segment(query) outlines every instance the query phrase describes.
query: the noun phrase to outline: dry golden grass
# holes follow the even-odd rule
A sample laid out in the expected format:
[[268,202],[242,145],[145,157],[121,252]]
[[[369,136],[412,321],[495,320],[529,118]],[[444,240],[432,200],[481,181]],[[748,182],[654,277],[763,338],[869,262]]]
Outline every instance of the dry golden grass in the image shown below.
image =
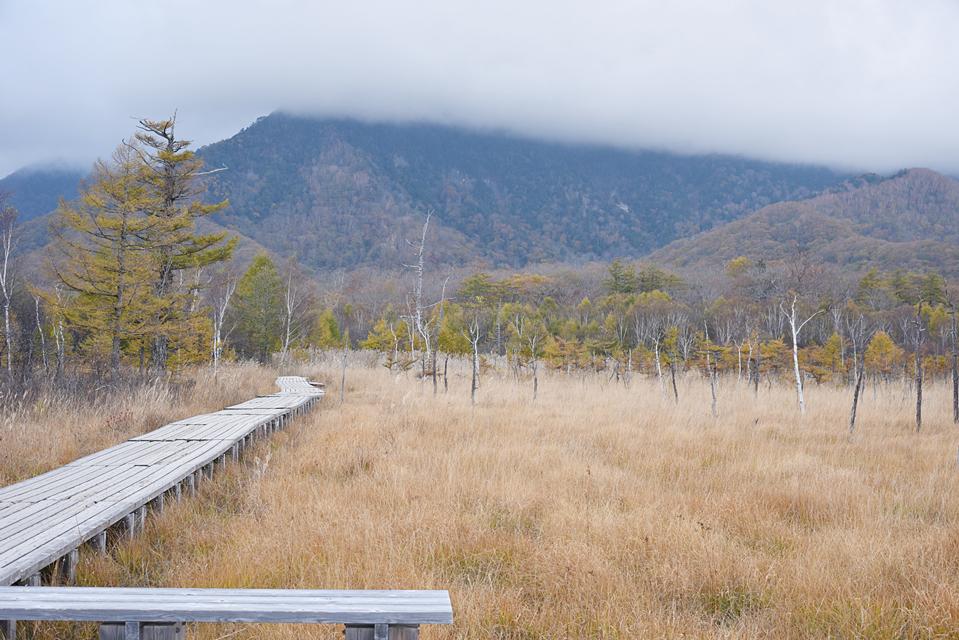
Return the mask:
[[[527,381],[486,377],[478,406],[470,407],[467,380],[458,369],[448,394],[434,398],[430,386],[380,369],[350,369],[345,404],[338,404],[337,370],[318,368],[311,373],[330,382],[331,393],[315,412],[258,449],[218,480],[204,486],[200,499],[184,502],[151,519],[145,537],[117,546],[108,558],[84,554],[80,579],[89,584],[334,588],[449,588],[457,619],[453,627],[424,627],[422,638],[959,638],[959,429],[952,425],[946,386],[932,386],[927,394],[926,427],[920,435],[913,432],[911,399],[900,386],[866,390],[855,437],[845,435],[849,391],[823,387],[808,389],[809,414],[800,419],[791,387],[761,388],[758,398],[732,381],[722,383],[718,420],[709,415],[709,387],[691,376],[681,386],[681,406],[665,400],[656,382],[636,379],[628,390],[599,376],[547,375],[534,405]],[[200,625],[194,638],[342,638],[332,627]],[[71,631],[42,629],[38,637],[69,637]]]
[[172,421],[222,408],[260,394],[276,392],[274,371],[253,365],[238,365],[222,369],[215,382],[207,369],[197,370],[172,384],[160,381],[135,387],[132,393],[111,392],[105,389],[90,389],[88,396],[81,399],[50,391],[25,396],[3,397],[0,407],[0,486],[58,467],[84,455],[103,449]]

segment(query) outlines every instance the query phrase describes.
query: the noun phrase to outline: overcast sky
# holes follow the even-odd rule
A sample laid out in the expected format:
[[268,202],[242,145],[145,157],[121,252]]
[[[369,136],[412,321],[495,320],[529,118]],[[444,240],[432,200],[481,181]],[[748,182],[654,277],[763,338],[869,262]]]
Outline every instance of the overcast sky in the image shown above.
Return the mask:
[[424,120],[505,129],[529,136],[691,152],[722,152],[880,172],[921,165],[959,174],[959,0],[466,0],[271,0],[267,1],[219,0],[0,0],[0,176],[24,165],[61,159],[84,163],[106,154],[133,129],[135,117],[160,117],[179,109],[179,133],[202,144],[227,137],[259,116],[278,109],[379,120]]

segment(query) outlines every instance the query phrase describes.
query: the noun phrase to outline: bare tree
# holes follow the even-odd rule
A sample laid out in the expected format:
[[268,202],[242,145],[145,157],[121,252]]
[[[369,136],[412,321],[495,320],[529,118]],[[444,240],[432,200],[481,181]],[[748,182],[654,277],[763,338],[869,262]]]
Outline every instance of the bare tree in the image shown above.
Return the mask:
[[684,353],[684,363],[687,356],[689,346],[684,346],[685,342],[683,336],[692,333],[688,330],[689,320],[688,315],[681,311],[675,310],[668,314],[666,321],[668,338],[667,345],[667,354],[671,383],[675,404],[679,405],[678,389],[676,377],[676,364],[681,348]]
[[288,271],[287,284],[285,296],[283,341],[281,353],[281,363],[286,363],[291,344],[298,336],[300,330],[299,321],[300,312],[303,305],[303,298],[294,279],[296,271],[295,263],[291,262]]
[[951,346],[951,369],[952,381],[953,403],[953,413],[954,423],[959,424],[959,324],[957,324],[957,309],[955,304],[952,305]]
[[415,265],[404,265],[414,270],[415,275],[413,295],[413,306],[410,311],[413,328],[423,341],[422,366],[422,373],[425,378],[426,367],[431,357],[431,330],[426,315],[426,311],[423,296],[423,284],[425,268],[425,251],[427,234],[433,211],[428,209],[422,229],[421,236],[418,244],[408,241],[410,245],[415,248],[417,261]]
[[750,318],[747,310],[737,306],[733,312],[733,342],[736,346],[737,350],[737,386],[741,383],[743,375],[743,349],[748,346],[749,351],[746,362],[747,385],[749,380],[751,360],[751,355],[752,345],[750,339],[751,329]]
[[705,345],[706,365],[710,383],[711,399],[711,410],[713,417],[718,417],[716,377],[716,371],[711,359],[711,345],[709,337],[709,331],[708,322],[704,317],[704,331]]
[[342,406],[345,396],[345,387],[346,375],[348,360],[348,354],[349,352],[348,345],[344,344],[341,360],[341,378],[339,402]]
[[479,387],[479,345],[482,335],[481,323],[478,311],[472,317],[468,319],[466,330],[464,333],[471,346],[472,371],[471,380],[471,404],[475,405],[476,399],[476,393]]
[[222,355],[224,341],[227,333],[224,329],[224,325],[230,300],[237,286],[237,278],[231,274],[226,276],[224,280],[214,291],[212,300],[213,308],[212,365],[213,363],[214,380],[217,376],[219,365]]
[[[53,322],[53,335],[55,343],[56,363],[56,379],[58,379],[63,375],[65,364],[65,335],[63,319],[62,315],[58,311],[55,318]],[[59,283],[54,286],[54,293],[57,301],[56,308],[58,310],[62,307],[62,287]]]
[[916,411],[916,431],[920,432],[922,423],[922,387],[923,379],[922,356],[921,352],[924,340],[925,328],[922,321],[922,313],[923,301],[920,297],[917,306],[916,314],[913,323],[915,358]]
[[663,336],[663,330],[661,326],[652,335],[652,340],[657,377],[660,383],[664,397],[668,397],[668,393],[666,384],[662,369],[661,345]]
[[810,321],[823,312],[822,308],[818,310],[804,320],[800,321],[797,308],[798,298],[798,294],[793,294],[791,303],[788,313],[781,301],[780,303],[780,310],[790,328],[792,341],[793,365],[799,406],[801,414],[805,414],[806,409],[805,405],[804,390],[804,385],[799,365],[798,352],[799,336],[802,330]]
[[[833,330],[840,339],[840,368],[845,370],[846,350],[846,342],[843,330],[844,326],[845,308],[844,304],[834,304],[830,310],[833,322]],[[844,377],[844,383],[848,385],[848,378]]]
[[865,372],[864,359],[866,347],[875,332],[875,327],[868,324],[865,315],[860,313],[855,321],[846,323],[853,347],[854,367],[856,372],[854,390],[850,413],[849,426],[848,430],[850,435],[854,434],[858,405],[861,394]]
[[4,328],[4,343],[6,354],[6,367],[8,374],[12,373],[13,343],[12,330],[10,314],[12,290],[11,257],[17,214],[16,209],[8,204],[8,199],[6,195],[0,193],[0,293],[2,297]]
[[[435,324],[435,329],[438,333],[443,325],[446,303],[446,291],[451,275],[448,275],[443,284],[439,306],[439,316]],[[434,396],[438,395],[437,367],[437,360],[439,353],[439,337],[437,334],[437,347],[433,353],[431,372]],[[446,376],[446,370],[448,363],[448,353],[444,365],[444,390],[448,390],[448,382]]]
[[44,373],[48,373],[48,363],[45,336],[43,329],[43,325],[41,321],[40,306],[40,296],[36,294],[32,295],[35,305],[35,315],[36,329],[39,336],[40,344],[41,357]]

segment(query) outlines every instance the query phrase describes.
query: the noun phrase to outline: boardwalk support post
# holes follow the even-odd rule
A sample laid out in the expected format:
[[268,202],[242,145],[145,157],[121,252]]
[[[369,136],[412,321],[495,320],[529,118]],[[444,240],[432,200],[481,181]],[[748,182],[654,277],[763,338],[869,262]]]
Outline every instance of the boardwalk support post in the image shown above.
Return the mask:
[[390,625],[386,624],[364,625],[347,624],[344,631],[345,640],[418,640],[419,636],[419,625]]
[[135,511],[123,517],[124,523],[124,530],[127,537],[131,539],[135,537],[137,532],[136,521],[137,519]]
[[65,583],[70,584],[74,584],[76,577],[76,569],[79,559],[79,549],[73,549],[64,556],[61,560],[61,576]]
[[93,541],[93,545],[97,552],[102,554],[107,552],[107,533],[105,529],[94,536]]
[[16,620],[2,620],[0,623],[0,640],[16,640]]
[[100,624],[99,640],[185,640],[185,627],[183,623],[151,623],[131,622],[121,623],[112,622]]

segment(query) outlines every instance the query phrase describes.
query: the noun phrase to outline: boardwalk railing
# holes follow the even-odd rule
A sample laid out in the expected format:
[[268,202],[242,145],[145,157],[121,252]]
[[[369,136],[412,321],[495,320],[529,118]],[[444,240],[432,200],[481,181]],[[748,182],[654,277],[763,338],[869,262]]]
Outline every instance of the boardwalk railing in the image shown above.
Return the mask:
[[58,573],[63,581],[72,583],[80,547],[88,542],[102,552],[106,549],[108,530],[115,529],[130,537],[143,529],[148,507],[161,511],[166,500],[194,494],[199,483],[231,460],[235,462],[251,442],[286,426],[291,418],[311,409],[324,391],[300,377],[281,377],[277,381],[281,393],[259,397],[218,411],[177,421],[39,476],[0,489],[0,585],[40,585],[45,577]]
[[346,591],[235,589],[162,589],[63,587],[0,587],[0,619],[8,620],[0,629],[0,639],[15,640],[16,620],[89,621],[100,623],[100,640],[182,640],[185,636],[184,622],[302,623],[345,624],[345,640],[417,640],[420,624],[451,624],[453,615],[448,591]]

